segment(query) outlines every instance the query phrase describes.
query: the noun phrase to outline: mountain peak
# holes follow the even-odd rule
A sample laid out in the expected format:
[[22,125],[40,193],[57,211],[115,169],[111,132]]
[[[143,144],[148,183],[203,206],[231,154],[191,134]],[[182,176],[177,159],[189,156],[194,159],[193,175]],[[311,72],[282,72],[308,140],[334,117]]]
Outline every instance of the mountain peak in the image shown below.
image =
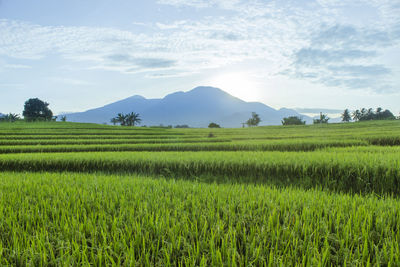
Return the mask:
[[224,91],[220,89],[215,87],[209,86],[200,86],[196,87],[189,91],[189,92],[198,91],[214,91],[212,92],[219,91],[217,92]]
[[140,95],[135,95],[128,98],[131,99],[136,99],[145,100],[146,98]]
[[209,86],[200,86],[186,92],[180,91],[169,94],[161,99],[145,99],[144,97],[137,95],[113,103],[101,108],[95,109],[80,113],[70,114],[67,116],[71,121],[86,122],[95,122],[100,123],[107,122],[118,113],[123,113],[136,112],[140,114],[143,125],[176,125],[186,124],[196,127],[207,127],[210,122],[214,122],[219,124],[224,127],[241,127],[243,121],[245,121],[251,116],[251,112],[255,112],[259,114],[262,120],[262,125],[279,125],[283,117],[294,114],[298,116],[298,113],[292,110],[284,109],[279,111],[259,102],[246,102],[218,88]]
[[198,86],[191,90],[186,93],[207,94],[224,94],[229,95],[228,93],[218,88],[209,86]]

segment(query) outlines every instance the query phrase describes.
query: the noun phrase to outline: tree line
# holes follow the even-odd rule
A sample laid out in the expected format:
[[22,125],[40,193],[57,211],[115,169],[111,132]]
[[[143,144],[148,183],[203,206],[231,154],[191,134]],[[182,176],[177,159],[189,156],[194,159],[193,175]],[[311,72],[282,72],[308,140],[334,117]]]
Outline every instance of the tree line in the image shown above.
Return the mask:
[[[22,113],[23,118],[21,118],[19,114],[11,113],[1,116],[0,117],[0,122],[12,122],[24,120],[29,122],[42,121],[56,121],[59,116],[53,116],[53,112],[49,109],[49,103],[43,101],[38,98],[32,98],[27,100],[24,104],[24,109]],[[66,121],[66,116],[61,116],[60,119],[62,121]]]
[[[382,108],[378,107],[375,111],[371,108],[366,108],[358,109],[352,112],[351,113],[349,109],[345,109],[341,115],[342,122],[358,121],[379,120],[391,120],[400,119],[400,116],[396,118],[391,111],[387,109],[383,110]],[[282,125],[303,125],[307,123],[300,117],[296,116],[289,116],[282,119]],[[330,118],[325,114],[320,113],[319,118],[313,120],[313,124],[323,124],[328,123]]]
[[352,112],[351,116],[350,118],[350,113],[348,109],[345,110],[342,115],[342,121],[347,122],[348,122],[352,119],[355,121],[379,120],[393,120],[397,118],[394,115],[390,110],[386,109],[384,110],[380,107],[378,107],[375,111],[371,108],[365,109],[367,108],[363,108],[359,110],[358,109]]
[[122,126],[135,126],[136,124],[140,124],[141,120],[140,116],[138,113],[132,112],[127,114],[122,113],[118,113],[116,117],[111,119],[111,124],[112,122],[114,126],[115,125],[118,123]]

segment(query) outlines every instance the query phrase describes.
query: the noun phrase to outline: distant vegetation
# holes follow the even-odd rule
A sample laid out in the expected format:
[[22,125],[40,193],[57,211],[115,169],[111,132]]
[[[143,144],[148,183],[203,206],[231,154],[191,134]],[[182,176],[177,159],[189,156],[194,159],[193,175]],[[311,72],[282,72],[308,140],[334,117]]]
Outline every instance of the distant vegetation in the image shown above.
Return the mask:
[[20,117],[18,114],[12,113],[10,113],[0,117],[0,122],[14,122],[22,119]]
[[252,112],[252,117],[247,120],[246,123],[249,126],[247,127],[251,127],[258,126],[261,121],[260,117],[258,116],[260,115],[254,112]]
[[208,128],[220,128],[220,125],[216,123],[212,122],[208,125]]
[[313,122],[315,124],[327,124],[330,118],[325,114],[320,113],[320,117],[318,119],[314,119]]
[[350,112],[348,109],[345,109],[343,113],[341,115],[342,121],[345,122],[349,122],[351,121],[351,117]]
[[357,110],[352,113],[353,120],[356,121],[378,120],[392,120],[396,119],[396,118],[390,110],[383,110],[382,108],[378,107],[375,111],[371,108],[368,109],[364,108],[360,109],[362,110]]
[[184,124],[182,125],[177,125],[173,128],[190,128],[189,125]]
[[288,117],[283,118],[282,123],[282,125],[304,125],[307,123],[300,118],[301,117],[294,116],[290,116]]
[[31,98],[26,101],[24,105],[24,109],[22,115],[23,115],[25,120],[30,122],[35,121],[52,121],[53,119],[53,112],[48,108],[49,104],[49,103],[43,101],[37,98]]
[[122,113],[118,113],[117,116],[117,117],[111,119],[111,121],[115,126],[118,122],[121,126],[135,126],[136,124],[140,124],[141,120],[140,116],[138,113],[133,112],[126,114]]

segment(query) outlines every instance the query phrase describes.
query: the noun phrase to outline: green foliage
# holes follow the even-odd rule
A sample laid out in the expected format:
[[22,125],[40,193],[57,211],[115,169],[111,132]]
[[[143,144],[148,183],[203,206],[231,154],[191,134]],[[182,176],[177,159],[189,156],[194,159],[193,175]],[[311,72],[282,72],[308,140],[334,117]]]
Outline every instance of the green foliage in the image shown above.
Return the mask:
[[209,138],[210,129],[182,129],[122,127],[64,122],[0,123],[0,261],[1,266],[56,266],[61,265],[82,266],[264,266],[268,264],[275,266],[395,266],[400,260],[400,225],[400,200],[400,120],[331,124],[325,126],[307,125],[299,127],[254,127],[242,129],[212,129],[214,138]]
[[343,113],[342,112],[341,117],[343,122],[347,122],[351,121],[351,117],[350,112],[348,109],[345,109]]
[[353,118],[355,121],[359,121],[378,120],[392,120],[396,119],[396,118],[390,110],[383,110],[382,108],[378,107],[374,112],[372,108],[367,109],[365,108],[360,109],[362,110],[357,110],[353,112]]
[[182,152],[109,152],[24,154],[18,155],[14,154],[0,155],[0,169],[11,171],[15,170],[26,171],[83,171],[132,172],[152,174],[163,174],[166,169],[174,175],[188,177],[209,175],[218,180],[225,177],[243,182],[261,181],[266,183],[270,182],[289,181],[294,184],[303,184],[307,187],[321,186],[336,190],[350,192],[368,192],[400,194],[400,189],[396,185],[400,183],[400,150],[387,151],[385,157],[380,153],[358,153],[357,148],[352,151],[330,153],[326,151],[302,152],[295,153],[291,152],[222,152],[218,151],[206,152],[186,152],[182,158]]
[[1,117],[0,118],[0,122],[15,122],[19,120],[20,120],[20,118],[18,114],[12,113],[10,113]]
[[177,129],[182,128],[190,128],[188,125],[184,124],[182,125],[177,125],[173,128],[179,128]]
[[220,128],[220,125],[216,123],[212,122],[208,125],[208,128]]
[[282,123],[282,125],[305,125],[306,123],[305,121],[301,121],[303,120],[299,117],[295,116],[291,116],[283,118]]
[[51,121],[53,117],[53,115],[52,111],[48,108],[49,104],[37,98],[31,98],[33,99],[29,99],[25,102],[24,107],[23,115],[26,121]]
[[136,124],[140,124],[141,120],[140,116],[138,113],[132,112],[127,114],[119,113],[118,112],[117,117],[111,119],[111,122],[115,125],[116,123],[120,123],[121,126],[135,126]]
[[341,266],[348,265],[395,266],[400,260],[400,229],[399,220],[400,200],[386,197],[335,194],[316,189],[306,191],[298,189],[269,187],[257,185],[223,184],[210,184],[193,181],[154,179],[152,177],[96,174],[0,173],[0,264],[6,266],[55,266],[59,265],[80,266],[234,266],[264,266],[268,264],[281,266]]
[[324,113],[323,115],[321,111],[319,119],[314,119],[313,122],[315,124],[327,124],[330,118],[325,114]]
[[261,120],[258,114],[254,112],[252,112],[252,116],[251,118],[247,120],[246,125],[247,123],[248,127],[258,126],[261,121]]

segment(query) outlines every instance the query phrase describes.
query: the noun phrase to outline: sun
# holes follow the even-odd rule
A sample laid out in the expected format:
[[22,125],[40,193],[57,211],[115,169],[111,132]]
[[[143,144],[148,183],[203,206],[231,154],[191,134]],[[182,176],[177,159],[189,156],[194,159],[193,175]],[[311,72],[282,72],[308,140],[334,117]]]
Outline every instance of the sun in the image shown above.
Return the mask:
[[208,82],[210,86],[217,87],[225,91],[234,96],[246,101],[257,101],[260,96],[260,84],[256,80],[256,79],[249,74],[244,72],[235,72],[233,73],[227,73],[215,76],[211,78]]

